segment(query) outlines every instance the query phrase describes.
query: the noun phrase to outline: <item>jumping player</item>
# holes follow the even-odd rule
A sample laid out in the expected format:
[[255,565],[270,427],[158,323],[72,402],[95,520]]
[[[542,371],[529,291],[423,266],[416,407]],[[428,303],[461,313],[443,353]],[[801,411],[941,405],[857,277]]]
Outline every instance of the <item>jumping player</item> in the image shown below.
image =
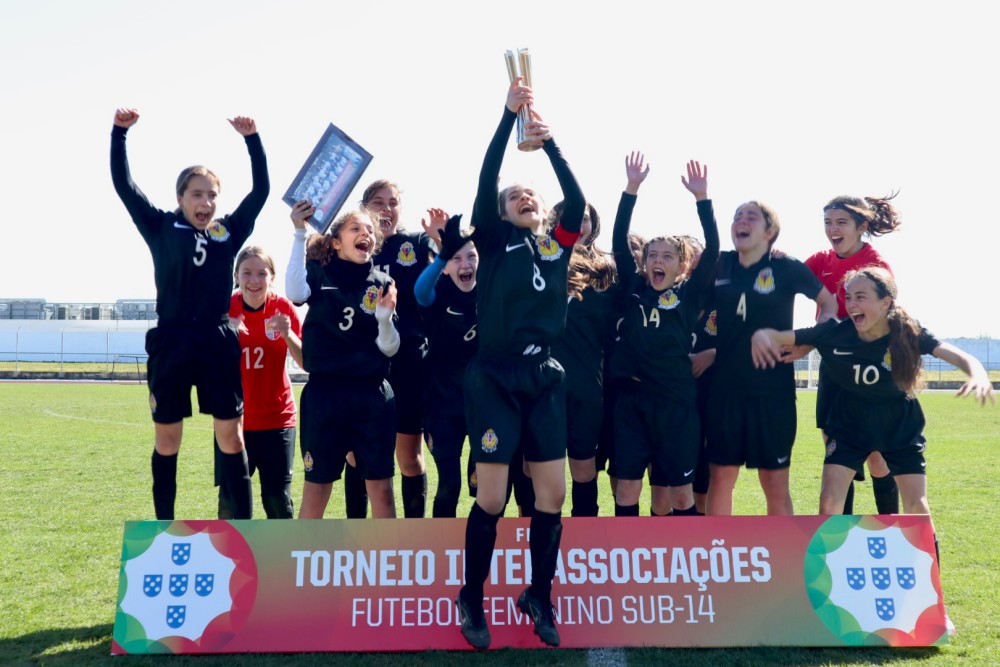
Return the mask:
[[392,483],[395,418],[394,396],[388,380],[389,360],[399,349],[400,337],[392,322],[397,292],[389,277],[374,268],[372,260],[382,239],[375,220],[365,211],[350,211],[337,217],[327,234],[306,240],[306,221],[314,212],[309,201],[296,202],[290,215],[296,230],[286,278],[286,293],[293,302],[310,306],[303,325],[303,359],[309,378],[301,394],[301,449],[306,476],[299,518],[323,518],[334,481],[340,479],[348,452],[352,450],[372,504],[373,518],[393,518],[396,514]]
[[114,187],[152,254],[157,294],[157,326],[147,332],[149,399],[154,425],[154,451],[152,457],[153,497],[156,519],[173,520],[177,485],[177,456],[181,443],[184,418],[192,415],[191,386],[197,387],[200,412],[213,415],[214,434],[221,450],[223,484],[233,502],[233,518],[252,518],[252,490],[242,431],[243,393],[239,367],[240,347],[238,337],[227,316],[231,293],[234,257],[251,233],[270,190],[265,153],[253,118],[237,117],[228,122],[244,138],[251,161],[252,189],[233,213],[215,220],[216,202],[221,187],[217,175],[201,165],[182,170],[176,182],[177,210],[165,211],[155,208],[131,179],[126,152],[126,133],[140,119],[136,109],[120,108],[115,113],[111,144],[111,170]]
[[451,257],[446,261],[440,256],[424,269],[415,286],[415,294],[428,336],[426,364],[428,374],[424,392],[424,428],[438,472],[438,485],[432,508],[432,517],[455,517],[462,485],[461,456],[467,434],[464,407],[463,381],[466,369],[478,348],[476,302],[476,280],[479,258],[475,245],[459,232],[459,216],[450,219],[441,209],[430,209],[430,223],[423,228],[430,237],[442,236],[442,254]]
[[[679,281],[691,263],[688,243],[679,237],[660,237],[650,240],[643,249],[644,280],[633,280],[623,297],[627,302],[611,367],[612,376],[620,389],[615,409],[616,468],[618,476],[616,511],[617,516],[639,516],[638,504],[644,473],[651,464],[650,485],[667,489],[665,506],[652,506],[652,515],[697,515],[692,488],[697,463],[700,427],[696,404],[696,389],[690,356],[692,331],[697,321],[719,252],[719,240],[712,205],[707,193],[707,169],[692,160],[682,181],[695,198],[706,241],[704,259],[686,280]],[[627,186],[622,196],[613,237],[616,256],[631,257],[626,251],[628,230],[639,187],[650,171],[641,153],[632,153],[626,160]],[[635,268],[625,265],[622,273],[632,275]]]
[[[243,429],[250,476],[258,470],[261,489],[261,501],[267,518],[294,518],[291,489],[296,433],[296,405],[285,362],[288,354],[302,367],[301,326],[298,314],[290,301],[271,290],[276,271],[273,258],[260,246],[247,246],[236,257],[235,278],[237,289],[230,301],[229,316],[239,334],[241,351],[240,364],[245,404]],[[221,450],[215,442],[216,484],[219,488],[219,519],[233,519],[233,502],[222,480]]]
[[721,253],[716,269],[713,296],[717,327],[715,377],[709,396],[707,436],[710,477],[706,513],[712,515],[731,515],[733,492],[742,465],[756,469],[770,515],[792,515],[793,505],[789,490],[789,469],[796,430],[795,384],[793,366],[789,364],[763,370],[754,368],[750,354],[750,337],[759,328],[789,329],[792,323],[795,294],[801,293],[818,303],[821,322],[836,314],[836,299],[801,262],[790,257],[773,255],[770,250],[780,231],[778,218],[771,208],[759,202],[751,201],[738,207],[730,230],[735,250]]
[[532,91],[518,79],[509,86],[504,112],[485,156],[473,211],[474,240],[481,257],[478,284],[479,351],[467,370],[465,382],[466,414],[478,482],[477,498],[467,522],[465,545],[465,583],[457,598],[463,635],[475,648],[486,648],[491,643],[483,608],[483,585],[490,571],[498,521],[505,505],[509,465],[520,449],[527,463],[536,496],[530,532],[532,584],[519,598],[518,607],[532,618],[537,635],[548,645],[560,644],[551,606],[551,590],[562,529],[561,511],[565,496],[566,412],[563,368],[550,356],[550,345],[563,331],[566,317],[568,264],[583,221],[585,198],[567,163],[552,138],[550,130],[535,113],[526,130],[541,142],[561,186],[565,205],[561,221],[551,233],[543,235],[546,215],[543,203],[532,188],[512,184],[499,192],[497,183],[504,154],[520,105],[533,103]]
[[891,273],[882,267],[865,267],[845,275],[846,306],[849,318],[838,322],[831,321],[806,329],[777,331],[772,329],[758,330],[753,336],[753,360],[757,367],[774,367],[781,360],[781,345],[815,345],[828,369],[827,379],[839,387],[822,428],[828,436],[820,501],[820,515],[840,514],[854,474],[872,452],[880,452],[897,481],[905,513],[929,514],[925,465],[924,415],[915,395],[920,386],[921,355],[930,354],[962,370],[969,378],[957,392],[957,396],[973,395],[981,404],[994,400],[993,387],[984,368],[976,358],[947,343],[940,342],[897,304],[897,289]]
[[[831,246],[829,250],[817,252],[804,261],[806,265],[837,298],[839,320],[847,317],[846,305],[842,281],[847,272],[866,266],[880,266],[891,271],[890,267],[873,246],[864,239],[891,233],[901,225],[900,217],[891,202],[895,195],[883,198],[839,196],[829,201],[824,208],[824,229]],[[899,498],[897,486],[880,453],[874,451],[868,461],[877,511],[881,514],[894,514],[899,512]],[[821,429],[838,388],[837,384],[828,382],[826,369],[820,365],[817,389],[817,427]],[[843,514],[853,514],[854,486],[853,481],[848,490]],[[864,480],[863,469],[858,472],[858,480]]]

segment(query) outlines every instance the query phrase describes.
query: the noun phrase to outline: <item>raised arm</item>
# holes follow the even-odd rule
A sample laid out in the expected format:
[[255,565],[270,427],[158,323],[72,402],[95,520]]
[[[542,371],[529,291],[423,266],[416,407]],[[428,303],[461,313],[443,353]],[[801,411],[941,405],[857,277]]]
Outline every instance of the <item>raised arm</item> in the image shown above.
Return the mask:
[[620,200],[613,229],[612,246],[619,278],[623,283],[636,274],[638,268],[628,240],[631,219],[639,188],[649,173],[650,165],[644,161],[644,155],[640,152],[634,151],[626,157],[625,164],[627,183]]
[[528,135],[541,140],[543,149],[549,159],[561,188],[563,194],[564,208],[553,236],[563,247],[573,247],[579,235],[586,205],[586,201],[581,188],[560,149],[552,137],[549,127],[543,123],[540,116],[532,109],[532,114],[535,120],[527,125]]
[[269,194],[270,186],[266,156],[253,118],[238,116],[228,121],[233,127],[244,139],[251,159],[252,187],[251,192],[244,198],[232,215],[248,223],[251,229],[256,219],[263,207]]
[[307,240],[306,221],[314,212],[312,204],[307,200],[301,200],[293,206],[290,216],[295,230],[292,245],[291,254],[285,276],[285,283],[286,297],[295,304],[304,304],[312,294],[307,281],[306,260],[306,253],[305,248]]
[[687,178],[681,176],[682,184],[695,196],[697,209],[702,228],[705,241],[705,247],[698,265],[692,273],[689,281],[695,291],[700,293],[708,286],[714,274],[720,251],[720,240],[712,202],[708,197],[708,166],[702,166],[698,161],[690,161],[687,166]]
[[497,184],[506,147],[517,117],[516,113],[521,104],[526,103],[530,104],[533,99],[531,89],[523,86],[520,78],[509,86],[504,111],[499,124],[489,145],[481,168],[472,216],[472,225],[475,230],[477,246],[483,245],[485,238],[496,234],[501,222],[498,207],[498,193]]
[[110,165],[113,184],[116,192],[136,225],[144,232],[147,227],[146,223],[160,213],[151,204],[131,178],[126,149],[126,135],[129,128],[139,120],[139,113],[133,108],[118,108],[115,113],[111,140]]
[[960,388],[955,395],[959,397],[971,395],[979,402],[984,406],[988,397],[991,403],[995,403],[994,391],[987,372],[977,358],[948,343],[941,343],[931,352],[934,356],[962,370],[969,378]]

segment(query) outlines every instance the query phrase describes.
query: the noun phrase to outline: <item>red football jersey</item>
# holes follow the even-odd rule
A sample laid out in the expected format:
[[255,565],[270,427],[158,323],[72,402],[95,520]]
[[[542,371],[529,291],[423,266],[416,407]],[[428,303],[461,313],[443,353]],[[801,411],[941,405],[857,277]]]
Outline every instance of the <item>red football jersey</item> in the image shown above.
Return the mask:
[[885,268],[891,272],[889,265],[870,244],[865,244],[862,250],[847,258],[841,258],[832,249],[816,253],[805,260],[805,264],[830,292],[835,295],[838,305],[837,317],[841,319],[847,317],[845,294],[841,280],[850,271],[864,267],[873,265]]
[[244,431],[256,431],[292,427],[296,426],[296,408],[290,380],[286,368],[287,345],[278,332],[266,330],[265,323],[276,313],[286,313],[291,320],[290,330],[301,338],[301,322],[293,304],[285,298],[270,292],[262,309],[255,311],[244,310],[242,295],[238,290],[231,297],[229,317],[243,316],[243,324],[249,333],[239,332],[241,351],[241,370],[244,394]]

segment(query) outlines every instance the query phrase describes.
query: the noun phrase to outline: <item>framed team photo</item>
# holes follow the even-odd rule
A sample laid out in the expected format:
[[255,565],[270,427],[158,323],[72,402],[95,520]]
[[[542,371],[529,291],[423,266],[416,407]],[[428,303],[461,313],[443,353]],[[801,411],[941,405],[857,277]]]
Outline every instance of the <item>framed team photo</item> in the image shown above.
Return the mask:
[[315,208],[315,213],[307,222],[320,233],[325,233],[372,160],[372,155],[341,130],[331,123],[281,199],[290,206],[303,199],[310,201]]

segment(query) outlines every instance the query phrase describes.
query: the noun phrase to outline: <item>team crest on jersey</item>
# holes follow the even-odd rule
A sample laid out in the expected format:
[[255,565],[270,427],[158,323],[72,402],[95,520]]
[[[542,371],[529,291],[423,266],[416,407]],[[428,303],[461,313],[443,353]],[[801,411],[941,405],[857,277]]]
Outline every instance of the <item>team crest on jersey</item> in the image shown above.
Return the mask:
[[222,223],[216,220],[210,223],[206,229],[209,238],[214,241],[219,242],[224,242],[230,238],[230,232]]
[[713,309],[706,320],[706,324],[704,328],[705,332],[712,336],[717,336],[717,311]]
[[304,470],[308,472],[313,470],[314,464],[314,460],[309,451],[306,451],[303,457]]
[[659,309],[670,310],[675,308],[679,305],[680,301],[675,293],[671,290],[667,290],[658,298],[657,306]]
[[481,440],[482,450],[487,453],[493,453],[497,450],[498,438],[494,430],[491,428],[486,431]]
[[404,242],[400,247],[397,256],[397,263],[404,266],[411,266],[415,264],[417,260],[416,252],[412,243],[410,242]]
[[887,350],[882,360],[881,365],[887,370],[891,372],[892,368],[891,363],[891,353]]
[[563,253],[563,248],[550,236],[534,237],[541,259],[547,261],[554,261],[560,258]]
[[771,267],[766,267],[760,271],[755,281],[753,289],[760,294],[769,294],[773,292],[775,288],[774,276]]
[[372,285],[367,288],[361,304],[361,308],[366,314],[374,314],[378,301],[379,295],[379,287]]

